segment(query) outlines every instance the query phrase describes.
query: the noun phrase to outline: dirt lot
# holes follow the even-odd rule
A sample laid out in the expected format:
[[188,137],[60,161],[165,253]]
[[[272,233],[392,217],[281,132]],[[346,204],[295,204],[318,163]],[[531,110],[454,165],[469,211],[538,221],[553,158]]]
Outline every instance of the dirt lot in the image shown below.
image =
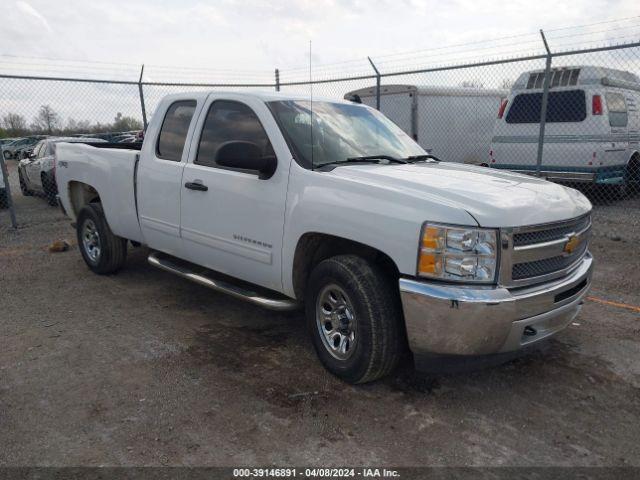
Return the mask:
[[[340,382],[327,373],[316,359],[299,315],[283,315],[258,309],[148,266],[143,248],[131,250],[127,268],[115,277],[97,277],[86,268],[75,245],[74,231],[59,211],[38,198],[16,196],[21,227],[15,232],[8,227],[8,214],[0,213],[0,465],[345,465],[640,465],[640,313],[590,299],[573,325],[534,353],[501,366],[473,373],[419,378],[408,365],[381,382],[355,387]],[[608,301],[639,306],[640,255],[640,198],[612,207],[598,207],[596,217],[598,228],[593,248],[598,263],[592,296]],[[71,251],[49,254],[46,246],[58,239],[72,240]]]

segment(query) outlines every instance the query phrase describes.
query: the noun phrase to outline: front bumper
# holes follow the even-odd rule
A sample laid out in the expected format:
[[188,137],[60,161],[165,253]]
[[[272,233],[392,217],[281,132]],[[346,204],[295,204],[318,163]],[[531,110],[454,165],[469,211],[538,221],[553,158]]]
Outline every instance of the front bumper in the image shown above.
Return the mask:
[[591,255],[587,253],[579,265],[564,278],[535,286],[509,289],[502,287],[460,286],[400,278],[400,291],[409,345],[414,355],[484,355],[514,351],[544,339],[565,328],[579,312],[583,300],[591,285],[593,262]]

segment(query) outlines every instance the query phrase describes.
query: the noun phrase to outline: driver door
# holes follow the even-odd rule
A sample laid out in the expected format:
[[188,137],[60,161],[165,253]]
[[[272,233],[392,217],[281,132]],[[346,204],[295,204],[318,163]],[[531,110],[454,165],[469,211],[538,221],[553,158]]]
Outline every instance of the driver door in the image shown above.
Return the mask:
[[[190,158],[184,169],[181,199],[181,233],[187,258],[194,263],[275,290],[282,290],[281,255],[287,184],[291,155],[282,135],[265,103],[257,98],[231,94],[211,94],[208,99],[199,118],[190,152]],[[263,155],[276,155],[278,163],[274,175],[262,180],[256,171],[230,168],[218,165],[215,160],[218,147],[230,141],[252,142],[259,147]]]

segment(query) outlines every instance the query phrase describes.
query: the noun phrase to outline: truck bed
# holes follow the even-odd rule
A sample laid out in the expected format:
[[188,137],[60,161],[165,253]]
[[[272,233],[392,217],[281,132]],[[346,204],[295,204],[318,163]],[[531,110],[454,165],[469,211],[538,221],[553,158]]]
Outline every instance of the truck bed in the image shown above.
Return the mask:
[[98,143],[93,144],[67,143],[59,143],[56,152],[56,180],[61,204],[74,222],[77,215],[74,198],[82,194],[85,185],[98,192],[108,222],[113,233],[121,237],[139,242],[143,240],[137,216],[136,197],[136,174],[141,144],[121,144]]
[[93,147],[100,148],[120,149],[141,151],[142,146],[142,142],[121,142],[117,143],[107,142],[82,142],[86,145],[89,145]]

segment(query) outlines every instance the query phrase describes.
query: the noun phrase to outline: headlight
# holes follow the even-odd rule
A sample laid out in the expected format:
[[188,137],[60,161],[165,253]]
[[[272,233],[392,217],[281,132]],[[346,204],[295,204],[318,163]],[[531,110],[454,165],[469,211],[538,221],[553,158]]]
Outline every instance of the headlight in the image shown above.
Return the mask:
[[422,229],[418,260],[418,275],[424,277],[463,282],[480,282],[489,283],[495,281],[497,268],[497,231],[493,229],[483,229],[468,227],[456,227],[425,223]]

